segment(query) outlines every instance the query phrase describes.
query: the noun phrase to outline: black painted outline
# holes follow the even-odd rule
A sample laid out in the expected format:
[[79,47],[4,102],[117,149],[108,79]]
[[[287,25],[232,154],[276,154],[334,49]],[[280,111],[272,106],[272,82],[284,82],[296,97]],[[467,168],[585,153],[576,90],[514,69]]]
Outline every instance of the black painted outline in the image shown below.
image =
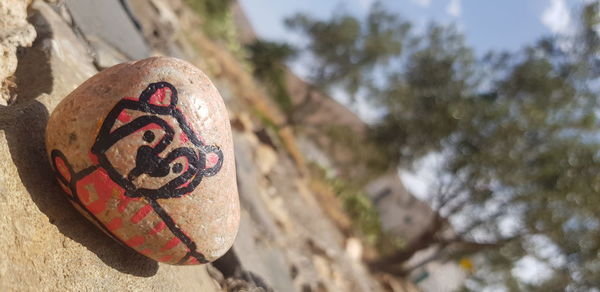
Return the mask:
[[[138,101],[125,99],[120,101],[108,114],[92,147],[92,153],[98,157],[101,166],[105,168],[112,179],[127,190],[128,197],[143,197],[155,199],[179,197],[188,193],[195,189],[204,176],[212,176],[220,170],[223,162],[223,152],[215,145],[204,145],[191,129],[180,110],[176,108],[177,102],[177,91],[174,86],[166,82],[157,82],[149,85],[141,94]],[[164,129],[166,134],[153,149],[153,154],[157,154],[163,151],[171,142],[175,133],[165,121],[155,116],[142,116],[110,132],[121,112],[126,109],[134,110],[161,115],[169,115],[175,117],[181,129],[192,143],[199,149],[200,157],[197,159],[182,152],[177,153],[187,156],[188,162],[197,161],[196,165],[190,164],[189,169],[159,189],[152,189],[136,188],[132,181],[125,177],[112,166],[104,153],[116,142],[143,127],[154,123]],[[150,98],[157,90],[165,87],[171,89],[171,97],[169,106],[159,106],[150,103]],[[211,152],[216,154],[219,159],[216,165],[210,168],[205,168],[206,155]],[[191,177],[195,177],[186,187],[176,188],[188,181]],[[180,156],[169,157],[170,161]]]
[[[98,157],[99,165],[94,165],[76,173],[62,152],[56,149],[51,151],[51,163],[58,180],[70,189],[72,195],[68,197],[88,214],[103,230],[117,241],[130,248],[104,225],[79,199],[76,186],[77,182],[100,167],[105,169],[111,179],[125,189],[125,195],[129,197],[143,197],[149,202],[153,209],[165,223],[171,232],[187,246],[190,251],[176,264],[183,264],[191,257],[196,258],[200,264],[209,262],[203,254],[198,251],[195,242],[180,229],[171,217],[156,200],[180,197],[192,191],[201,181],[204,176],[212,176],[219,172],[223,162],[223,155],[219,147],[212,145],[205,145],[195,134],[187,123],[182,113],[176,108],[177,100],[177,92],[174,86],[166,82],[157,82],[149,85],[141,94],[138,101],[123,99],[110,111],[103,123],[93,146],[91,152]],[[139,147],[138,153],[142,147],[150,147],[152,154],[159,154],[173,141],[174,131],[165,121],[155,116],[142,116],[110,132],[119,115],[125,109],[136,110],[153,114],[168,115],[175,117],[181,129],[192,143],[200,149],[198,160],[195,155],[195,151],[183,147],[177,148],[169,153],[156,167],[163,167],[177,158],[184,156],[188,159],[189,169],[157,190],[139,189],[131,182],[132,176],[123,177],[110,163],[105,153],[116,142],[134,132],[150,124],[155,124],[165,130],[165,136],[153,147],[145,146]],[[150,97],[158,90],[166,87],[171,90],[170,102],[169,106],[159,106],[150,103]],[[61,158],[71,177],[70,181],[59,172],[56,164],[57,158]],[[217,164],[210,168],[206,168],[206,153],[215,153],[218,157]],[[193,176],[193,180],[185,187],[176,188],[188,180]]]
[[182,241],[190,250],[177,264],[183,264],[191,256],[195,257],[200,263],[206,263],[208,262],[203,254],[197,251],[195,242],[190,239],[176,224],[167,212],[160,205],[156,200],[152,199],[148,199],[148,200],[155,211],[170,229],[172,233]]

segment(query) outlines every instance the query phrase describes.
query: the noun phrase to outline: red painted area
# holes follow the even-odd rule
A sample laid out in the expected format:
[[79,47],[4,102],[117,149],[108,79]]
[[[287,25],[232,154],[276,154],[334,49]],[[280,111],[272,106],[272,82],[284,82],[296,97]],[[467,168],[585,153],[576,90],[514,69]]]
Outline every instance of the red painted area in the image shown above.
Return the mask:
[[159,221],[148,234],[151,235],[153,235],[158,233],[165,229],[166,225],[164,221]]
[[122,110],[124,111],[121,111],[117,119],[123,123],[127,123],[131,121],[132,119],[132,117],[125,111],[127,110]]
[[147,248],[145,249],[140,251],[140,253],[147,255],[149,255],[153,253],[153,250],[149,248]]
[[128,205],[131,201],[136,200],[136,198],[132,198],[122,195],[120,199],[120,202],[117,208],[120,213],[123,213]]
[[111,231],[114,231],[121,228],[123,224],[122,219],[119,217],[117,217],[113,219],[107,224],[107,228]]
[[219,162],[219,158],[217,154],[213,153],[209,153],[206,158],[207,161],[206,168],[211,168],[213,167]]
[[55,163],[58,171],[62,177],[66,179],[66,181],[70,181],[71,179],[71,175],[65,163],[61,157],[56,157],[55,159]]
[[133,224],[137,224],[138,223],[144,218],[152,211],[152,206],[150,205],[146,205],[141,208],[131,217],[131,221]]
[[178,245],[181,241],[178,237],[174,237],[162,247],[160,251],[165,251],[173,248]]
[[159,262],[168,262],[174,257],[171,255],[166,255],[168,256],[164,256],[158,259]]
[[145,238],[142,236],[135,236],[125,241],[125,244],[131,247],[135,247],[141,245],[145,242]]
[[179,189],[184,188],[188,186],[191,182],[191,180],[189,180],[185,182],[176,188]]
[[181,143],[185,143],[189,141],[189,140],[188,136],[184,133],[182,132],[179,136],[180,141]]
[[170,100],[171,96],[172,93],[170,89],[166,87],[162,87],[164,88],[157,89],[149,99],[149,103],[154,105],[161,106],[167,106],[170,104]]
[[87,209],[94,214],[98,214],[106,209],[108,200],[115,195],[119,197],[124,194],[124,190],[117,184],[110,179],[106,171],[102,168],[98,168],[93,172],[79,180],[76,185],[77,193],[78,197]]
[[199,264],[198,260],[196,258],[192,257],[185,263],[191,265],[195,264]]
[[98,165],[99,163],[99,161],[96,155],[94,155],[91,151],[87,153],[89,154],[88,155],[93,164]]
[[106,201],[100,200],[98,200],[93,203],[88,205],[87,208],[95,215],[97,215],[105,210],[106,210]]

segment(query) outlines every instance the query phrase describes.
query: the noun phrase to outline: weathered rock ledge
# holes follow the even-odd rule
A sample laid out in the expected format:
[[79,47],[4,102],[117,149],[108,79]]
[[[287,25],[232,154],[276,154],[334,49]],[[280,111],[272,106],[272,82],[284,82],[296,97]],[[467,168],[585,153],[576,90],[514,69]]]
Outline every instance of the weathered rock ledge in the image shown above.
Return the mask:
[[[205,266],[183,267],[158,264],[113,241],[81,216],[68,202],[55,182],[44,149],[44,133],[49,113],[65,95],[89,77],[97,72],[85,41],[76,35],[71,27],[58,12],[60,7],[38,2],[32,3],[29,13],[29,25],[25,19],[26,1],[1,1],[0,6],[0,63],[0,80],[16,71],[14,78],[16,89],[10,100],[3,97],[0,104],[0,255],[0,291],[219,291],[218,285],[208,274]],[[36,30],[38,35],[32,47],[22,48],[32,41]],[[13,21],[7,25],[4,20]],[[17,68],[15,55],[19,62]]]

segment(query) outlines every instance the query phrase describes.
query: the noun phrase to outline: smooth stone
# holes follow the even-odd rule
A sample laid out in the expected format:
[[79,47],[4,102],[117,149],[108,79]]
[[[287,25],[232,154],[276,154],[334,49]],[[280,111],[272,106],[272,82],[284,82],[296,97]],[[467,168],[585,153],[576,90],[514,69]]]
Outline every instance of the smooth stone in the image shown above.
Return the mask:
[[233,146],[228,114],[222,99],[217,90],[203,72],[185,61],[166,57],[155,57],[111,67],[90,78],[63,99],[50,116],[46,133],[46,149],[59,183],[73,204],[83,215],[116,240],[157,261],[172,264],[195,264],[213,261],[225,253],[233,245],[239,225],[239,207]]

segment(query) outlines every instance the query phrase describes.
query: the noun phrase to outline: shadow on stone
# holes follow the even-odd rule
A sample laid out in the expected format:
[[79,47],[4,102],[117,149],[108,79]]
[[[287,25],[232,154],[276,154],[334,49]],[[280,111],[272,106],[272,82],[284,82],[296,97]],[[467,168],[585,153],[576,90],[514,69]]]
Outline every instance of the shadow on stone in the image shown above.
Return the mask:
[[241,265],[240,260],[231,248],[227,253],[211,264],[222,274],[224,281],[222,285],[226,287],[228,291],[253,291],[253,288],[260,288],[260,291],[274,291],[270,285],[266,283],[264,279],[257,275],[249,271],[244,270]]
[[40,211],[46,215],[51,223],[55,225],[61,233],[84,246],[89,250],[97,255],[104,263],[121,272],[143,277],[149,277],[155,275],[158,269],[158,263],[143,256],[111,239],[75,210],[55,181],[45,149],[45,131],[49,116],[47,108],[41,103],[34,99],[39,95],[51,92],[53,81],[51,66],[47,56],[39,45],[35,43],[32,48],[25,49],[19,52],[19,67],[17,71],[17,101],[9,107],[0,106],[0,127],[5,133],[13,163],[17,167],[20,179]]
[[52,70],[47,57],[46,52],[42,49],[38,38],[30,48],[18,48],[18,55],[19,63],[15,75],[17,86],[15,91],[16,95],[16,100],[14,105],[25,104],[33,100],[41,94],[52,92]]

